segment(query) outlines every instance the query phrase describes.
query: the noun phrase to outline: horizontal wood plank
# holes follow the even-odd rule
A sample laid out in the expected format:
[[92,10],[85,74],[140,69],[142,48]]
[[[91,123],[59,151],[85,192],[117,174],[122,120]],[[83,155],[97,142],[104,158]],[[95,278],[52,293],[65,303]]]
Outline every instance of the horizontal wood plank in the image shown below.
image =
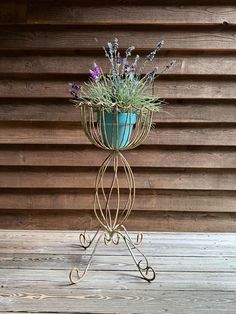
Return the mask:
[[133,24],[142,25],[158,25],[162,24],[166,25],[203,25],[228,24],[232,25],[236,24],[236,10],[234,6],[190,6],[172,6],[144,5],[135,5],[130,6],[126,5],[104,5],[90,6],[88,7],[79,5],[78,3],[58,3],[56,11],[52,1],[43,2],[41,1],[30,1],[30,5],[28,11],[29,18],[27,19],[27,23],[56,24],[97,25],[135,25]]
[[[131,213],[131,215],[126,223],[127,228],[131,230],[150,231],[175,231],[216,232],[220,230],[222,232],[236,232],[236,217],[235,213],[206,213],[168,212],[148,212],[136,211]],[[64,210],[64,213],[56,211],[33,211],[31,212],[22,210],[0,210],[0,228],[17,229],[51,229],[74,230],[95,229],[97,226],[97,222],[92,212],[83,211],[79,216],[77,211]],[[78,248],[71,248],[68,244],[65,248],[64,245],[59,251],[64,254],[69,250],[70,252],[73,250],[75,254],[78,254]],[[41,246],[37,251],[34,245],[35,252],[45,252],[45,242],[44,240]],[[232,248],[225,254],[228,256],[236,255],[232,252]],[[165,247],[161,254],[167,255],[169,254]],[[219,255],[219,249],[216,253],[213,249],[213,255]],[[204,246],[201,247],[201,257],[204,251]],[[33,249],[29,246],[27,250],[28,251]],[[16,249],[14,247],[14,253],[17,253]],[[187,251],[182,254],[190,254]],[[160,254],[160,247],[157,254]],[[53,252],[55,252],[55,248],[54,246]],[[9,250],[9,243],[8,245],[8,252]]]
[[[75,122],[73,123],[30,123],[0,122],[0,144],[61,144],[84,145],[91,145],[90,141],[88,140],[83,131],[80,124]],[[144,145],[180,145],[227,146],[236,146],[236,127],[232,126],[224,127],[218,126],[220,127],[210,126],[206,127],[200,125],[194,126],[183,125],[177,126],[170,126],[162,125],[157,123],[144,142]]]
[[[139,189],[175,189],[179,190],[183,189],[196,190],[235,190],[236,182],[235,170],[218,169],[201,169],[203,170],[195,169],[154,169],[151,171],[143,169],[134,169],[134,173],[136,180],[136,187]],[[55,188],[93,188],[97,171],[91,168],[86,170],[73,168],[65,170],[61,168],[31,169],[29,167],[25,168],[8,169],[3,167],[1,170],[0,185],[1,188],[42,188],[46,189]],[[109,187],[112,179],[110,170],[108,170],[104,183],[105,188]],[[127,188],[127,182],[124,173],[120,173],[120,184],[123,188]]]
[[[158,256],[158,258],[152,257],[149,258],[150,265],[160,273],[163,272],[197,272],[195,273],[204,272],[211,272],[213,268],[218,274],[222,272],[230,272],[232,277],[236,271],[236,257],[226,257],[220,256],[216,258],[207,256],[201,257],[167,256]],[[69,254],[65,255],[61,254],[48,254],[44,253],[38,254],[34,253],[28,254],[20,253],[14,254],[4,253],[0,253],[0,268],[5,270],[6,273],[8,269],[47,269],[51,270],[54,269],[67,270],[77,264],[83,265],[87,262],[82,255]],[[125,271],[136,270],[136,266],[130,258],[129,256],[113,256],[108,260],[99,255],[94,257],[90,270],[95,271],[120,270]],[[22,287],[30,283],[26,281],[31,277],[23,278],[20,282],[17,282],[17,287],[21,286]],[[11,282],[5,283],[4,287],[9,289],[15,287],[14,282],[10,283]],[[147,245],[145,235],[144,236],[145,245]],[[42,281],[40,285],[44,285]],[[45,282],[44,288],[47,284]],[[36,284],[36,281],[32,282]]]
[[84,29],[76,27],[52,26],[47,25],[47,28],[39,25],[33,26],[7,26],[2,29],[0,33],[0,37],[1,45],[0,50],[13,49],[36,49],[40,50],[51,49],[97,49],[104,45],[110,40],[115,37],[119,38],[121,49],[130,46],[130,36],[132,36],[132,44],[139,49],[154,49],[157,40],[165,39],[165,49],[190,49],[236,50],[236,43],[234,38],[235,32],[233,29],[227,28],[225,30],[210,28],[206,30],[199,29],[193,30],[188,28],[180,29],[175,26],[163,29],[159,27],[148,29],[144,28],[130,27],[125,29],[113,28],[106,29],[102,28],[97,31],[92,27]]
[[[155,290],[156,291],[169,290],[176,291],[180,290],[185,291],[200,291],[204,290],[219,291],[234,291],[236,288],[236,280],[232,273],[204,272],[161,272],[157,271],[158,280],[152,282],[151,291]],[[10,269],[6,284],[1,289],[1,293],[8,293],[9,289],[13,292],[26,288],[27,283],[32,290],[40,292],[37,285],[44,288],[44,291],[55,289],[63,290],[59,287],[67,284],[68,269],[66,270],[28,269]],[[122,272],[117,270],[103,271],[90,271],[87,278],[80,283],[80,289],[110,289],[115,280],[125,281],[126,291],[145,291],[145,282],[140,283],[140,279],[137,275],[134,269],[128,272],[124,271]],[[119,284],[111,288],[115,293],[121,290]],[[4,273],[9,272],[5,269],[0,269],[0,277],[5,278]],[[71,293],[75,293],[78,289],[75,285],[69,289],[71,289]],[[106,261],[106,256],[102,258]]]
[[[109,63],[104,56],[96,54],[92,55],[76,54],[71,56],[61,55],[36,55],[0,56],[0,75],[6,74],[13,75],[20,74],[24,75],[29,74],[33,75],[40,74],[68,74],[87,75],[94,62],[100,65],[105,72],[109,72]],[[227,55],[221,54],[217,55],[211,54],[205,56],[204,54],[195,55],[189,54],[182,55],[171,53],[173,54],[162,54],[157,57],[156,62],[148,63],[145,69],[145,73],[152,70],[155,64],[157,63],[160,70],[172,59],[176,60],[175,66],[169,71],[165,72],[165,75],[169,76],[174,75],[222,75],[227,76],[232,75],[236,75],[236,57],[233,55]],[[140,60],[140,67],[142,63]]]
[[[163,308],[179,314],[183,313],[183,308],[189,312],[197,310],[199,314],[204,313],[204,309],[208,308],[208,314],[214,314],[223,310],[230,304],[230,309],[227,314],[232,314],[236,312],[235,296],[235,292],[214,292],[198,291],[194,292],[190,291],[164,291],[136,291],[135,294],[130,291],[124,290],[120,290],[116,293],[110,290],[100,289],[91,291],[91,289],[86,289],[72,293],[69,289],[64,292],[61,290],[45,291],[45,295],[39,292],[11,293],[2,294],[3,303],[2,310],[8,311],[23,310],[39,312],[42,307],[42,297],[43,299],[44,307],[52,311],[60,311],[67,312],[70,308],[69,312],[74,312],[78,311],[78,303],[79,301],[81,313],[91,311],[98,313],[102,311],[110,312],[111,304],[103,300],[112,300],[112,310],[127,314],[127,301],[132,308],[132,311],[144,313],[146,311],[151,314],[164,314]],[[161,307],[157,311],[155,300],[159,299],[159,307],[161,303]],[[88,298],[91,301],[88,303]],[[170,298],[172,302],[170,305]]]
[[[207,100],[196,100],[186,99],[184,100],[175,99],[171,100],[167,100],[167,103],[164,107],[165,112],[161,112],[154,115],[153,121],[160,123],[174,122],[175,123],[204,123],[209,124],[214,123],[229,123],[236,122],[236,108],[234,100],[215,100],[211,99]],[[67,99],[17,99],[0,99],[0,121],[52,121],[75,122],[80,121],[80,112],[71,104],[69,104]]]
[[[236,191],[204,191],[172,190],[139,190],[136,196],[134,211],[165,211],[200,212],[236,212]],[[34,210],[56,210],[60,211],[67,210],[77,210],[81,213],[84,210],[93,210],[94,190],[87,191],[82,189],[66,190],[47,190],[49,191],[30,189],[28,189],[18,189],[0,190],[0,209],[13,209],[27,210],[30,212]]]
[[[225,80],[203,79],[199,80],[190,78],[186,80],[182,79],[177,80],[171,79],[158,79],[154,86],[154,92],[158,97],[172,99],[222,99],[236,99],[235,80]],[[69,87],[68,83],[74,80],[74,78],[69,78],[67,79],[28,79],[2,79],[0,82],[0,98],[46,98],[59,98],[67,99],[71,98],[69,92]],[[82,83],[80,80],[78,84]]]
[[[185,245],[196,243],[200,249],[203,242],[209,246],[213,244],[213,247],[222,249],[222,246],[225,246],[226,243],[231,246],[235,244],[235,234],[230,232],[226,233],[220,233],[216,232],[210,233],[198,232],[194,233],[188,232],[162,232],[161,234],[156,232],[145,232],[145,237],[148,241],[150,247],[153,240],[156,243],[171,243],[174,248],[177,243],[185,242]],[[55,242],[54,245],[61,241],[62,244],[67,241],[72,242],[78,240],[78,231],[68,230],[65,231],[61,230],[45,230],[41,229],[31,230],[30,232],[23,229],[2,229],[0,233],[0,239],[5,241],[6,239],[11,240],[17,240],[19,245],[22,240],[29,241],[35,240],[36,242],[40,242],[41,240]],[[95,234],[95,230],[87,231],[90,237]],[[132,232],[133,236],[137,236],[136,232]]]
[[[143,167],[158,168],[198,168],[202,169],[207,168],[236,169],[235,147],[200,147],[196,146],[191,148],[183,146],[176,147],[168,146],[144,146],[125,152],[125,156],[132,167]],[[109,152],[91,146],[72,146],[68,145],[57,145],[50,147],[43,145],[24,145],[24,147],[17,145],[3,145],[0,149],[0,166],[55,166],[74,167],[82,166],[99,167],[104,159],[106,158]]]
[[[150,264],[155,269],[157,276],[156,280],[150,285],[140,279],[127,249],[122,241],[118,247],[99,245],[94,258],[91,270],[79,285],[68,285],[68,270],[76,264],[84,270],[91,248],[86,253],[75,245],[78,241],[78,231],[50,231],[2,230],[0,234],[1,260],[0,275],[1,279],[1,311],[27,312],[42,312],[46,306],[48,311],[51,305],[53,313],[60,313],[63,307],[63,312],[82,313],[87,309],[94,308],[93,312],[104,312],[103,302],[109,311],[122,313],[124,303],[124,313],[128,313],[127,304],[131,302],[132,312],[138,302],[137,311],[146,312],[148,302],[148,313],[164,313],[168,310],[177,314],[183,314],[187,307],[186,313],[191,312],[204,313],[206,308],[208,313],[223,312],[227,305],[227,313],[233,313],[234,307],[233,295],[235,288],[235,235],[231,233],[222,234],[216,233],[146,233],[142,250],[148,257]],[[211,299],[213,311],[208,312],[209,299]],[[131,238],[135,237],[135,233],[130,233]],[[124,296],[118,293],[125,290]],[[79,304],[79,309],[73,310]],[[173,299],[177,305],[173,306]]]
[[25,0],[10,0],[6,1],[1,1],[0,4],[0,24],[13,24],[22,23],[26,22],[27,10],[27,1]]

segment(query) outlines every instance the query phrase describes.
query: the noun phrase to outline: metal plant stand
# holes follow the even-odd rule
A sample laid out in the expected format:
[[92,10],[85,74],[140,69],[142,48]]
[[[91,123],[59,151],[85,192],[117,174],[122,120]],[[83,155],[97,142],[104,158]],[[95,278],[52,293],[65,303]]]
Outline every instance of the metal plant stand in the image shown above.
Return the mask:
[[[99,104],[95,107],[88,103],[80,104],[82,125],[85,132],[90,141],[98,147],[110,151],[110,153],[102,164],[98,172],[95,185],[94,212],[98,221],[99,226],[95,234],[92,238],[85,232],[80,234],[79,238],[80,242],[80,247],[87,249],[94,243],[94,247],[87,265],[84,270],[74,267],[71,271],[69,276],[71,283],[77,283],[83,279],[87,272],[97,248],[98,244],[101,240],[107,245],[111,243],[118,245],[122,239],[127,247],[142,277],[149,282],[155,279],[155,271],[149,264],[148,260],[138,247],[142,241],[143,237],[142,233],[138,233],[136,241],[133,241],[124,225],[125,220],[128,218],[133,207],[135,198],[135,181],[132,169],[123,155],[121,151],[132,149],[141,144],[147,136],[151,127],[153,113],[145,108],[140,109],[133,106],[128,107],[125,114],[125,121],[120,122],[121,108],[116,104],[112,105],[110,116],[105,110],[103,104]],[[135,117],[135,123],[131,124],[132,117]],[[108,118],[110,119],[107,127],[106,125]],[[112,172],[112,176],[108,174]]]

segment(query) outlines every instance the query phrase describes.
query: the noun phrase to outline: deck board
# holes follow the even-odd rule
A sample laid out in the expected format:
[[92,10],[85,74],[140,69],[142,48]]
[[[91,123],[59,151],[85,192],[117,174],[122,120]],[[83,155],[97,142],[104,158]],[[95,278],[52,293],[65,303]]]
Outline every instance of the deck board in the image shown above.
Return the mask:
[[[207,314],[236,313],[236,234],[232,233],[145,233],[143,242],[140,249],[148,255],[151,265],[155,268],[157,277],[154,282],[148,283],[140,279],[131,258],[123,244],[116,246],[105,246],[101,243],[95,256],[90,271],[81,283],[74,285],[69,284],[68,276],[70,268],[75,265],[85,267],[91,249],[85,251],[77,247],[79,232],[71,231],[44,231],[0,230],[0,313],[126,313],[138,313],[157,314],[161,313],[182,314]],[[135,240],[135,233],[130,234]]]

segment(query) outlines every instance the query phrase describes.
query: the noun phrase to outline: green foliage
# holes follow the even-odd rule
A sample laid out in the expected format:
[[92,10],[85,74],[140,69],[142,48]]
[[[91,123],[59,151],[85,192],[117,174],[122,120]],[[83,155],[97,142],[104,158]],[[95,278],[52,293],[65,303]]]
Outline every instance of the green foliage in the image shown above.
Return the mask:
[[113,43],[108,43],[108,49],[104,48],[106,57],[108,58],[111,64],[111,68],[110,73],[104,74],[99,66],[94,62],[94,69],[90,71],[91,78],[81,87],[73,83],[69,84],[74,88],[70,92],[75,98],[71,101],[79,106],[82,103],[89,103],[95,107],[99,104],[103,104],[106,111],[111,112],[114,104],[118,104],[120,112],[126,112],[131,105],[135,111],[143,110],[144,112],[147,110],[157,112],[161,110],[164,101],[153,95],[153,88],[154,80],[162,73],[171,67],[175,63],[172,61],[164,67],[161,73],[156,65],[153,70],[145,75],[142,74],[145,67],[148,62],[152,62],[157,52],[161,49],[163,42],[158,43],[155,50],[148,54],[142,66],[138,67],[139,55],[137,55],[131,64],[128,59],[134,49],[133,45],[125,51],[125,57],[122,59],[118,50],[118,41],[116,38]]

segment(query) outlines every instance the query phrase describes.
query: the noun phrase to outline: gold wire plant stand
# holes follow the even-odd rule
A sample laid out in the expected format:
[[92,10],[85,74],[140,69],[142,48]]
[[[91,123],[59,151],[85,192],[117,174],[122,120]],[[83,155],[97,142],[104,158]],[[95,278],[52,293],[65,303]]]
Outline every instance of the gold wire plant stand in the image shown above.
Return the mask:
[[132,105],[128,107],[124,113],[118,104],[113,105],[108,112],[103,104],[98,104],[95,106],[89,103],[80,104],[82,126],[87,136],[92,143],[98,147],[111,152],[100,166],[95,183],[94,212],[99,224],[99,226],[95,234],[91,237],[86,231],[80,234],[79,239],[80,243],[79,246],[87,250],[94,242],[94,246],[86,267],[82,270],[76,267],[71,270],[69,276],[71,283],[75,284],[82,280],[86,274],[89,268],[96,251],[98,243],[102,240],[106,246],[111,243],[117,245],[123,240],[136,265],[141,277],[149,282],[155,279],[155,270],[150,266],[146,257],[138,247],[141,243],[143,239],[142,233],[138,233],[136,241],[132,240],[124,224],[130,213],[134,205],[135,197],[135,181],[132,169],[122,153],[123,151],[133,149],[142,143],[147,136],[150,130],[152,122],[153,112],[144,107],[141,109]]

